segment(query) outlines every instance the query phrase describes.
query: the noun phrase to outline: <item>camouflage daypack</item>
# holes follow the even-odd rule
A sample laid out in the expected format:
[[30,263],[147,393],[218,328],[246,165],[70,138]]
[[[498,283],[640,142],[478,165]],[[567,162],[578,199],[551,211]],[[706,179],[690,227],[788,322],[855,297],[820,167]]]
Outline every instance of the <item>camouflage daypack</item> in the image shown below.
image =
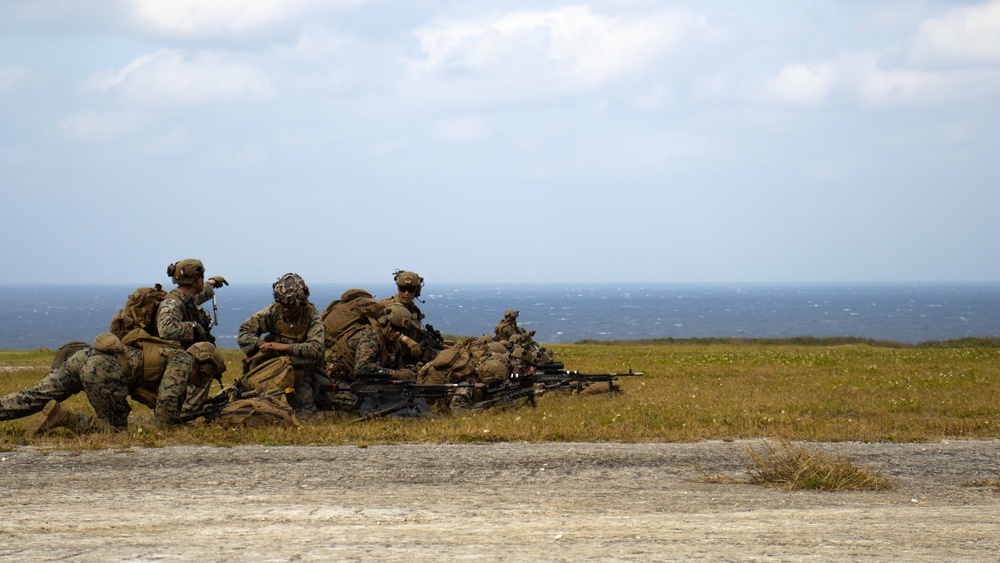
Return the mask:
[[90,347],[90,344],[80,341],[71,341],[62,345],[55,353],[51,367],[53,369],[60,367],[68,358],[78,351]]
[[239,426],[250,427],[255,427],[267,425],[288,425],[295,426],[299,425],[292,408],[280,401],[274,397],[257,397],[237,400],[225,406],[215,423],[225,428],[230,428]]
[[327,348],[333,348],[337,343],[348,338],[367,326],[377,326],[377,319],[382,309],[371,293],[365,290],[356,288],[345,291],[339,300],[332,301],[321,314],[324,323],[325,341]]
[[117,312],[112,318],[109,331],[120,339],[133,330],[140,329],[153,336],[157,336],[156,317],[160,302],[169,295],[158,282],[154,287],[141,287],[132,292],[126,300],[124,307]]
[[417,374],[417,383],[452,383],[474,379],[476,375],[476,366],[473,355],[467,350],[457,347],[452,347],[441,352],[432,360],[420,368]]
[[237,387],[242,390],[255,392],[260,396],[282,396],[296,385],[296,374],[290,358],[286,356],[280,356],[266,361],[249,370],[237,383]]

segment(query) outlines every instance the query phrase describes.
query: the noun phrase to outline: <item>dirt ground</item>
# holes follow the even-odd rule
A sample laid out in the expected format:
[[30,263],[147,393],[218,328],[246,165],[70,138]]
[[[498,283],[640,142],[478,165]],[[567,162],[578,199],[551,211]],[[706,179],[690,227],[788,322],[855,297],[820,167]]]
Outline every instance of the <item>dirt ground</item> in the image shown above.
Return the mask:
[[854,561],[865,558],[886,561],[993,561],[1000,552],[1000,491],[967,486],[969,482],[997,478],[1000,441],[950,442],[926,444],[815,444],[847,455],[858,464],[870,464],[898,482],[897,490],[878,492],[807,492],[778,490],[742,482],[712,483],[706,476],[715,474],[743,482],[747,476],[743,442],[631,444],[576,443],[341,447],[189,447],[71,452],[24,448],[0,453],[0,560],[140,561],[465,560],[567,561],[600,560]]

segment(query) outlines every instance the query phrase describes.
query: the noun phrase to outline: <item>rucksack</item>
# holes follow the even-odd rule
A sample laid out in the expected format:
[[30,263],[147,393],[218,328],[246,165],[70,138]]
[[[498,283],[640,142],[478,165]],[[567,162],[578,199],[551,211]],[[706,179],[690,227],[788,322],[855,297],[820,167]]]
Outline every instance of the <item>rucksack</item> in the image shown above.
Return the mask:
[[90,344],[80,341],[71,341],[64,344],[56,351],[51,367],[53,369],[60,367],[68,358],[78,351],[90,347]]
[[163,289],[161,284],[157,283],[154,287],[141,287],[132,292],[127,298],[124,307],[115,313],[111,321],[109,332],[113,333],[120,339],[133,330],[142,329],[151,336],[157,336],[156,318],[159,305],[167,296],[168,292]]
[[237,387],[243,390],[256,392],[260,396],[280,396],[285,394],[287,390],[295,386],[295,372],[291,360],[288,356],[280,356],[263,362],[252,369],[238,381]]
[[257,397],[237,400],[227,405],[214,423],[224,428],[245,427],[254,427],[274,425],[299,426],[292,408],[273,397]]
[[347,290],[342,294],[340,299],[330,302],[321,314],[324,324],[325,340],[327,348],[333,348],[336,343],[353,335],[358,331],[367,326],[377,326],[377,319],[383,309],[368,291],[356,288]]
[[417,379],[418,383],[451,383],[469,380],[476,376],[476,366],[473,355],[467,350],[457,347],[451,347],[441,352],[433,359],[418,370]]

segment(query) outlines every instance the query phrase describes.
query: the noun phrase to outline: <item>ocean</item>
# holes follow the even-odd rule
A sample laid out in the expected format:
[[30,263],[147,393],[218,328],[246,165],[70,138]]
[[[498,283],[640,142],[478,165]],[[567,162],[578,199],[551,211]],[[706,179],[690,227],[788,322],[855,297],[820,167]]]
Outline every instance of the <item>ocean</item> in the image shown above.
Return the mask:
[[[818,284],[428,284],[421,296],[425,322],[445,334],[472,336],[490,334],[508,308],[520,311],[519,324],[536,332],[535,339],[543,343],[565,343],[583,340],[627,340],[661,338],[725,337],[764,338],[849,336],[911,343],[967,337],[1000,335],[1000,283],[962,283],[916,284],[906,283]],[[0,285],[0,349],[55,349],[68,340],[89,340],[107,329],[111,318],[135,286],[93,285]],[[270,284],[236,284],[217,291],[219,326],[212,330],[222,348],[237,348],[236,337],[240,323],[272,300]],[[340,284],[311,284],[312,301],[321,309],[351,286]],[[380,298],[394,294],[393,285],[360,285]],[[211,312],[211,301],[204,306]]]

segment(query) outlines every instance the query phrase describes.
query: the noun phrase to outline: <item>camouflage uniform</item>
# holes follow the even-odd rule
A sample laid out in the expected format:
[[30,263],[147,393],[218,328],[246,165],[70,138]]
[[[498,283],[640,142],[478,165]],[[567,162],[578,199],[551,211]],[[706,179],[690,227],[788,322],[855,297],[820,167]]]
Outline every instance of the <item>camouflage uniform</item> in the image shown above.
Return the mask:
[[388,341],[372,327],[366,327],[347,339],[347,347],[355,354],[346,361],[352,362],[351,369],[354,374],[382,369],[399,369],[403,367],[402,352],[398,344]]
[[126,398],[131,394],[133,399],[155,409],[155,424],[161,428],[179,422],[180,409],[193,367],[193,359],[184,349],[163,347],[156,353],[161,360],[156,373],[144,375],[144,351],[137,348],[125,347],[121,355],[103,352],[93,347],[89,347],[75,353],[57,368],[51,371],[30,389],[10,394],[0,398],[0,421],[24,417],[39,412],[51,400],[61,402],[83,390],[96,414],[97,419],[85,413],[77,413],[76,432],[86,432],[102,428],[125,429],[131,408]]
[[495,328],[495,335],[494,337],[496,341],[510,341],[516,335],[523,334],[527,334],[525,330],[517,324],[516,319],[518,315],[518,311],[509,310],[505,312],[504,317]]
[[[291,405],[298,413],[315,414],[317,396],[322,396],[321,387],[331,385],[323,365],[324,343],[324,328],[320,314],[312,304],[302,307],[296,322],[286,322],[283,317],[285,307],[278,303],[272,303],[247,319],[240,327],[237,342],[248,358],[257,358],[248,362],[248,370],[265,361],[279,355],[288,355],[296,371],[301,373],[301,377],[297,374],[293,395],[289,397]],[[258,353],[258,347],[263,340],[289,344],[291,348],[288,353]],[[321,408],[325,406],[321,398]]]
[[[158,307],[156,321],[157,335],[161,338],[178,342],[185,349],[198,342],[214,342],[215,338],[210,333],[211,319],[207,311],[199,305],[213,299],[215,295],[214,284],[204,283],[201,292],[191,295],[186,294],[178,287],[170,291]],[[204,279],[204,267],[199,260],[187,259],[168,266],[167,272],[178,285],[190,285],[200,278]],[[211,378],[204,385],[190,387],[187,392],[188,400],[183,410],[187,413],[196,411],[207,397],[211,386]],[[223,277],[211,278],[216,283],[228,284]]]
[[401,333],[409,339],[401,343],[401,349],[405,357],[404,359],[407,364],[414,364],[429,358],[424,358],[425,353],[420,344],[424,339],[422,321],[425,317],[415,302],[419,297],[424,281],[417,273],[397,269],[392,275],[401,293],[403,287],[408,287],[414,289],[408,301],[403,299],[399,293],[379,301],[379,305],[385,308],[395,304],[405,307],[412,317],[412,322]]
[[[298,416],[307,418],[315,415],[317,407],[328,411],[331,407],[331,381],[324,368],[325,331],[321,315],[308,298],[310,293],[307,285],[297,273],[286,273],[272,285],[274,302],[250,317],[240,327],[237,342],[247,357],[246,372],[263,362],[279,356],[288,356],[296,373],[293,393],[285,397]],[[268,349],[267,343],[288,344],[288,351]]]
[[215,293],[212,285],[206,284],[204,288],[200,293],[193,295],[186,295],[176,288],[170,292],[168,297],[161,302],[157,314],[157,329],[159,337],[168,340],[173,340],[181,343],[182,347],[186,348],[197,342],[213,340],[204,328],[210,316],[200,305],[213,299]]

